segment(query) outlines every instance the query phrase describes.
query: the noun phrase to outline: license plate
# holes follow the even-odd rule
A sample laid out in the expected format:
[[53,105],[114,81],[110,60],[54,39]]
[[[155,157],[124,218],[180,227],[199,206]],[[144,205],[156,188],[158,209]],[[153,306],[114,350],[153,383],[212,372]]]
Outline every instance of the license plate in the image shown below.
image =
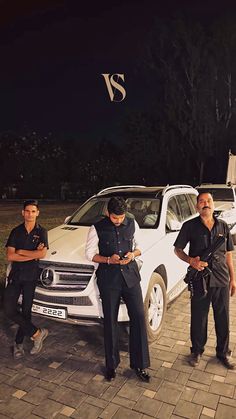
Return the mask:
[[63,308],[50,307],[44,306],[34,303],[32,307],[32,312],[39,314],[45,315],[46,316],[58,318],[62,319],[66,319],[67,317],[67,310]]

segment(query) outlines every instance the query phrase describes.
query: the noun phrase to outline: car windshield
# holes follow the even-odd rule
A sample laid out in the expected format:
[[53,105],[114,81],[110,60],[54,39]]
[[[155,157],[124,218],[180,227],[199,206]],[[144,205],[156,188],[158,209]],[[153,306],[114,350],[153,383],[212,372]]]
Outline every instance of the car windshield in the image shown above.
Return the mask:
[[[160,203],[160,199],[153,199],[144,197],[138,198],[129,197],[126,199],[127,207],[127,216],[135,219],[138,223],[141,228],[155,228],[159,219]],[[90,226],[103,218],[106,214],[107,208],[107,204],[110,198],[110,197],[96,197],[89,200],[76,211],[70,219],[68,223],[70,225]]]
[[211,193],[212,196],[214,201],[227,201],[229,202],[234,200],[233,193],[232,189],[228,188],[198,188],[198,192],[201,193],[207,192]]

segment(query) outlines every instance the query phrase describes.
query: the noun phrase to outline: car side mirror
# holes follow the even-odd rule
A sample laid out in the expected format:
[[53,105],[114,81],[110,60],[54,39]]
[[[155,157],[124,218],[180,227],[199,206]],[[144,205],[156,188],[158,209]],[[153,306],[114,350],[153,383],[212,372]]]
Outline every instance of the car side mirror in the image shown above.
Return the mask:
[[64,225],[65,223],[66,225],[69,220],[71,216],[67,216],[64,221]]
[[169,230],[172,231],[179,231],[181,229],[182,225],[178,220],[174,219],[169,219],[168,222]]

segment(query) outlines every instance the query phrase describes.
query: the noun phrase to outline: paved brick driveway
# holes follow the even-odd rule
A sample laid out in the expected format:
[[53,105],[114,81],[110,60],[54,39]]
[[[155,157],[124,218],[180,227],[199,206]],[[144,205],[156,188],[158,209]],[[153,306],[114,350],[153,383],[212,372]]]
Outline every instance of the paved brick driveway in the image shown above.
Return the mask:
[[[152,378],[149,384],[141,383],[129,368],[129,362],[127,350],[127,336],[121,330],[121,361],[116,379],[110,384],[103,379],[102,369],[103,363],[103,343],[102,328],[98,326],[90,328],[67,325],[35,317],[35,323],[48,327],[50,334],[41,353],[35,357],[28,355],[32,345],[30,341],[26,342],[26,358],[22,361],[14,361],[10,350],[15,332],[15,327],[5,320],[0,310],[0,347],[1,362],[0,371],[0,419],[7,418],[23,419],[50,418],[65,419],[65,417],[91,419],[101,418],[106,419],[194,418],[210,418],[225,419],[236,418],[236,372],[224,369],[215,358],[215,341],[214,326],[211,313],[209,321],[209,336],[206,350],[198,367],[194,369],[188,365],[186,357],[189,353],[189,295],[186,290],[168,309],[165,326],[159,340],[151,345],[151,366],[150,371]],[[236,296],[231,302],[231,347],[236,359]],[[236,263],[236,254],[233,255]]]

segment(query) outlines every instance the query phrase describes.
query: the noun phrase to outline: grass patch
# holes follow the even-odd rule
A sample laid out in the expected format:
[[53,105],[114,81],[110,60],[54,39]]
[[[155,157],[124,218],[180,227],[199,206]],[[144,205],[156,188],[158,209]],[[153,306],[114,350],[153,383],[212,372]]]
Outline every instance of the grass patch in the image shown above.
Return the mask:
[[[0,201],[0,217],[1,221],[0,226],[0,283],[3,283],[5,277],[6,267],[7,266],[5,245],[10,232],[14,227],[23,222],[23,219],[21,215],[22,205],[22,201],[16,202],[12,202]],[[78,208],[80,204],[74,202],[70,203],[64,202],[55,202],[51,203],[47,202],[41,202],[40,205],[40,214],[38,218],[38,223],[48,230],[53,228],[58,225],[62,224],[66,216],[70,215]]]

